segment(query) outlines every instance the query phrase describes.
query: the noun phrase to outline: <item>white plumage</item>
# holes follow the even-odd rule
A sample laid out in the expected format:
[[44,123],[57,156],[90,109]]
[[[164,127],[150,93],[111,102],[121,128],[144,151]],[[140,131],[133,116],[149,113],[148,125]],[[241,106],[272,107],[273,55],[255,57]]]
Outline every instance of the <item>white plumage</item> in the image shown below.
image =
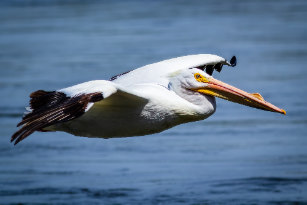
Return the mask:
[[114,77],[110,81],[102,80],[90,81],[56,91],[48,92],[39,90],[31,94],[30,104],[32,111],[24,117],[20,124],[24,126],[12,136],[12,141],[16,140],[15,144],[22,140],[35,131],[63,131],[80,136],[105,138],[135,136],[156,133],[183,123],[205,119],[214,113],[216,105],[214,96],[242,104],[275,112],[285,113],[286,112],[263,100],[260,94],[250,94],[214,79],[211,75],[214,69],[220,71],[223,65],[233,66],[237,63],[234,57],[230,62],[219,56],[207,54],[179,57],[148,65]]

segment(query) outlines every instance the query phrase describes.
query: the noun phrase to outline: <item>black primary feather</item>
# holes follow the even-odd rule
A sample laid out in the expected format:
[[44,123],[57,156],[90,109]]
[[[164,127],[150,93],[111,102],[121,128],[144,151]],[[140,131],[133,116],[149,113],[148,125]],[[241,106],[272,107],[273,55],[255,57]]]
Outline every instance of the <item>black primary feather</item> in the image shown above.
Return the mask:
[[73,97],[69,97],[65,94],[61,92],[53,91],[49,92],[41,90],[39,90],[30,94],[30,104],[32,111],[24,116],[21,122],[17,126],[23,125],[18,131],[14,133],[11,139],[11,142],[15,141],[15,145],[24,139],[31,134],[36,131],[43,131],[43,128],[59,123],[66,122],[79,117],[84,114],[87,107],[88,103],[103,100],[103,94],[98,92],[86,94],[81,94]]
[[236,56],[233,56],[230,61],[231,66],[234,67],[236,66],[237,62]]
[[127,71],[122,73],[121,73],[111,77],[111,78],[108,80],[113,81],[120,77],[121,76],[122,76],[132,71]]

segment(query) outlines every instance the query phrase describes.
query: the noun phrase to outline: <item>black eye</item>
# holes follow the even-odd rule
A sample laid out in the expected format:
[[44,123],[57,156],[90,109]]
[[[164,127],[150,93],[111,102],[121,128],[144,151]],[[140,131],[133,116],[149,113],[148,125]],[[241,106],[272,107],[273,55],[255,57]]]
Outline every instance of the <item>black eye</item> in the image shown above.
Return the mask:
[[196,74],[196,78],[200,78],[201,76],[198,74]]

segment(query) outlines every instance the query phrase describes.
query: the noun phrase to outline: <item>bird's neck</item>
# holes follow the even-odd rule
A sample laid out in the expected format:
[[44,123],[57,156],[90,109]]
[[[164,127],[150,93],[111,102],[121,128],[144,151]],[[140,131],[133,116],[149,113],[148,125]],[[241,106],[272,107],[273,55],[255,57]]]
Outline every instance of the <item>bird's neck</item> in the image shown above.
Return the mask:
[[198,114],[203,116],[204,118],[208,117],[215,112],[216,106],[216,102],[214,97],[212,96],[205,95],[197,92],[192,91],[182,87],[178,87],[174,88],[171,88],[177,95],[190,103],[196,108]]

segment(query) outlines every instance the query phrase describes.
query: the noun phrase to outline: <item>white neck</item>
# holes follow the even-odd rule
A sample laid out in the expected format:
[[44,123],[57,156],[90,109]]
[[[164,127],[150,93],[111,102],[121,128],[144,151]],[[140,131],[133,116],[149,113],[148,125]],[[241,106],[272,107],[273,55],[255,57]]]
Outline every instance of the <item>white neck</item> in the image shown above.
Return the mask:
[[196,106],[196,107],[198,114],[203,115],[205,119],[215,112],[216,106],[216,104],[215,97],[202,94],[185,88],[181,86],[172,86],[172,83],[169,84],[169,89],[172,90],[180,97]]

